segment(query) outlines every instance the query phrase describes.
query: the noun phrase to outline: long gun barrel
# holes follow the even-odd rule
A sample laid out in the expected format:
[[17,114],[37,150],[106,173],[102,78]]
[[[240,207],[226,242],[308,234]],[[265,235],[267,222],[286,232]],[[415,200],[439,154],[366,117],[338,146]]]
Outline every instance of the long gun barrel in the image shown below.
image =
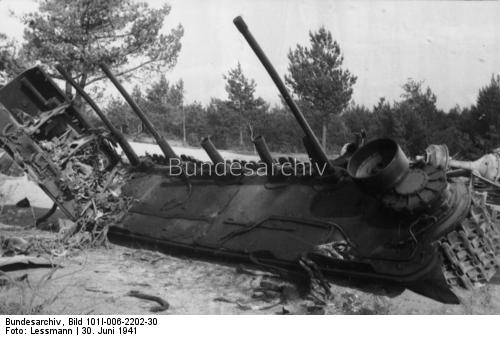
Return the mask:
[[280,77],[260,46],[249,30],[247,25],[241,16],[238,16],[232,21],[246,40],[274,82],[285,101],[289,107],[298,123],[306,135],[308,142],[314,150],[312,151],[308,150],[308,153],[312,160],[316,162],[320,165],[326,165],[330,172],[333,168],[329,161],[325,152],[307,121],[288,91]]
[[100,66],[103,71],[115,86],[125,99],[132,109],[141,120],[142,122],[149,131],[157,143],[167,159],[179,158],[174,151],[167,142],[158,132],[151,122],[140,108],[116,78],[109,69],[106,65],[101,63]]
[[121,132],[117,130],[102,111],[92,99],[71,77],[64,69],[62,66],[58,65],[56,67],[57,70],[66,81],[72,85],[75,89],[85,100],[93,109],[103,122],[120,145],[131,164],[131,165],[135,166],[139,164],[141,161]]

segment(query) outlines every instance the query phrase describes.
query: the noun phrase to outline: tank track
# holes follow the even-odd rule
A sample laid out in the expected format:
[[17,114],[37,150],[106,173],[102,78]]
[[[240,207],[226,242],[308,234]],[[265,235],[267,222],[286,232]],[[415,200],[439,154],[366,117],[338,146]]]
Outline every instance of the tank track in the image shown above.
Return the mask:
[[500,237],[499,224],[491,221],[483,216],[470,216],[462,221],[454,230],[439,240],[439,246],[442,257],[444,275],[447,282],[451,287],[459,287],[469,289],[477,288],[488,282],[496,273],[500,263],[497,257],[500,252]]

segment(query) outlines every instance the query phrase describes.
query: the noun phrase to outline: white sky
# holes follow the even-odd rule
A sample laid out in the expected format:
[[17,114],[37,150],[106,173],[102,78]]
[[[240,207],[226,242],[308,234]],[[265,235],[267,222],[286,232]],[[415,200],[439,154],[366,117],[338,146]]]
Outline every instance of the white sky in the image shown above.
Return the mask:
[[[239,60],[246,75],[257,80],[257,94],[271,102],[278,102],[277,90],[240,34],[232,24],[232,19],[237,15],[243,15],[252,32],[280,74],[286,73],[288,50],[298,44],[308,44],[308,30],[315,30],[323,25],[332,32],[335,39],[339,42],[345,56],[344,65],[358,77],[353,96],[356,102],[371,106],[383,95],[391,101],[400,97],[401,86],[409,77],[426,82],[437,95],[439,108],[448,109],[457,104],[467,106],[474,102],[479,88],[489,83],[492,73],[500,73],[500,2],[478,1],[353,1],[300,0],[168,0],[173,10],[165,22],[165,30],[181,22],[185,29],[185,35],[182,40],[183,47],[176,68],[167,74],[167,78],[173,81],[183,77],[185,84],[187,103],[196,100],[207,103],[210,97],[225,98],[223,74],[236,65]],[[0,31],[14,37],[21,37],[23,28],[17,20],[9,16],[9,9],[19,13],[36,9],[32,0],[0,0]],[[161,0],[150,1],[155,7]]]

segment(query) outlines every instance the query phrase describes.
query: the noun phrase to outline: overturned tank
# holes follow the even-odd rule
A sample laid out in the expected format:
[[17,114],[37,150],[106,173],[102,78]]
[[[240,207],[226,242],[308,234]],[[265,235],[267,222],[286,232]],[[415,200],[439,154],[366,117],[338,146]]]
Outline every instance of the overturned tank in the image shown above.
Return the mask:
[[394,283],[445,303],[459,303],[454,289],[458,287],[472,289],[487,283],[497,271],[500,251],[500,236],[496,207],[497,176],[480,170],[480,162],[473,165],[451,160],[445,146],[431,146],[422,158],[410,161],[395,141],[381,138],[364,144],[351,144],[343,155],[335,159],[328,158],[309,125],[289,94],[275,70],[249,31],[244,21],[239,16],[234,22],[272,78],[304,133],[304,144],[310,160],[306,162],[288,158],[275,159],[271,155],[263,138],[258,136],[254,142],[261,161],[225,160],[206,137],[201,144],[212,161],[204,162],[176,153],[158,132],[105,65],[100,65],[157,141],[164,155],[139,157],[123,135],[113,126],[95,103],[62,69],[57,68],[102,119],[106,129],[93,129],[81,112],[40,67],[27,70],[0,90],[0,144],[6,152],[46,193],[66,216],[96,236],[105,236],[117,243],[142,244],[174,253],[249,263],[259,267],[319,280],[324,284],[340,276]]

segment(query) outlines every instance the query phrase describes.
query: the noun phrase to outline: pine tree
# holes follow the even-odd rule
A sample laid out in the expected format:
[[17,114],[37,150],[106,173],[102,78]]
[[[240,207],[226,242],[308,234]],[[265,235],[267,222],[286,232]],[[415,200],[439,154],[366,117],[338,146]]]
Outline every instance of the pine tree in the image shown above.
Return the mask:
[[342,68],[344,59],[339,44],[333,40],[332,34],[323,27],[316,32],[309,32],[310,43],[310,47],[305,47],[298,44],[294,51],[290,50],[288,55],[289,63],[288,70],[289,74],[285,76],[285,81],[293,90],[300,100],[304,100],[308,102],[312,105],[315,115],[320,120],[322,127],[322,145],[326,149],[328,126],[328,122],[330,114],[340,115],[347,106],[351,98],[353,92],[352,88],[358,78]]
[[[26,14],[22,19],[26,27],[24,33],[24,51],[31,60],[38,60],[47,65],[61,64],[70,75],[79,80],[80,87],[84,87],[103,78],[98,66],[101,61],[109,65],[117,76],[130,76],[140,71],[156,71],[169,69],[175,65],[181,46],[180,40],[183,35],[183,28],[180,24],[166,35],[160,32],[165,19],[170,12],[171,7],[167,4],[157,9],[151,8],[146,3],[129,0],[41,0],[37,11]],[[71,94],[71,87],[67,84],[67,93]]]

